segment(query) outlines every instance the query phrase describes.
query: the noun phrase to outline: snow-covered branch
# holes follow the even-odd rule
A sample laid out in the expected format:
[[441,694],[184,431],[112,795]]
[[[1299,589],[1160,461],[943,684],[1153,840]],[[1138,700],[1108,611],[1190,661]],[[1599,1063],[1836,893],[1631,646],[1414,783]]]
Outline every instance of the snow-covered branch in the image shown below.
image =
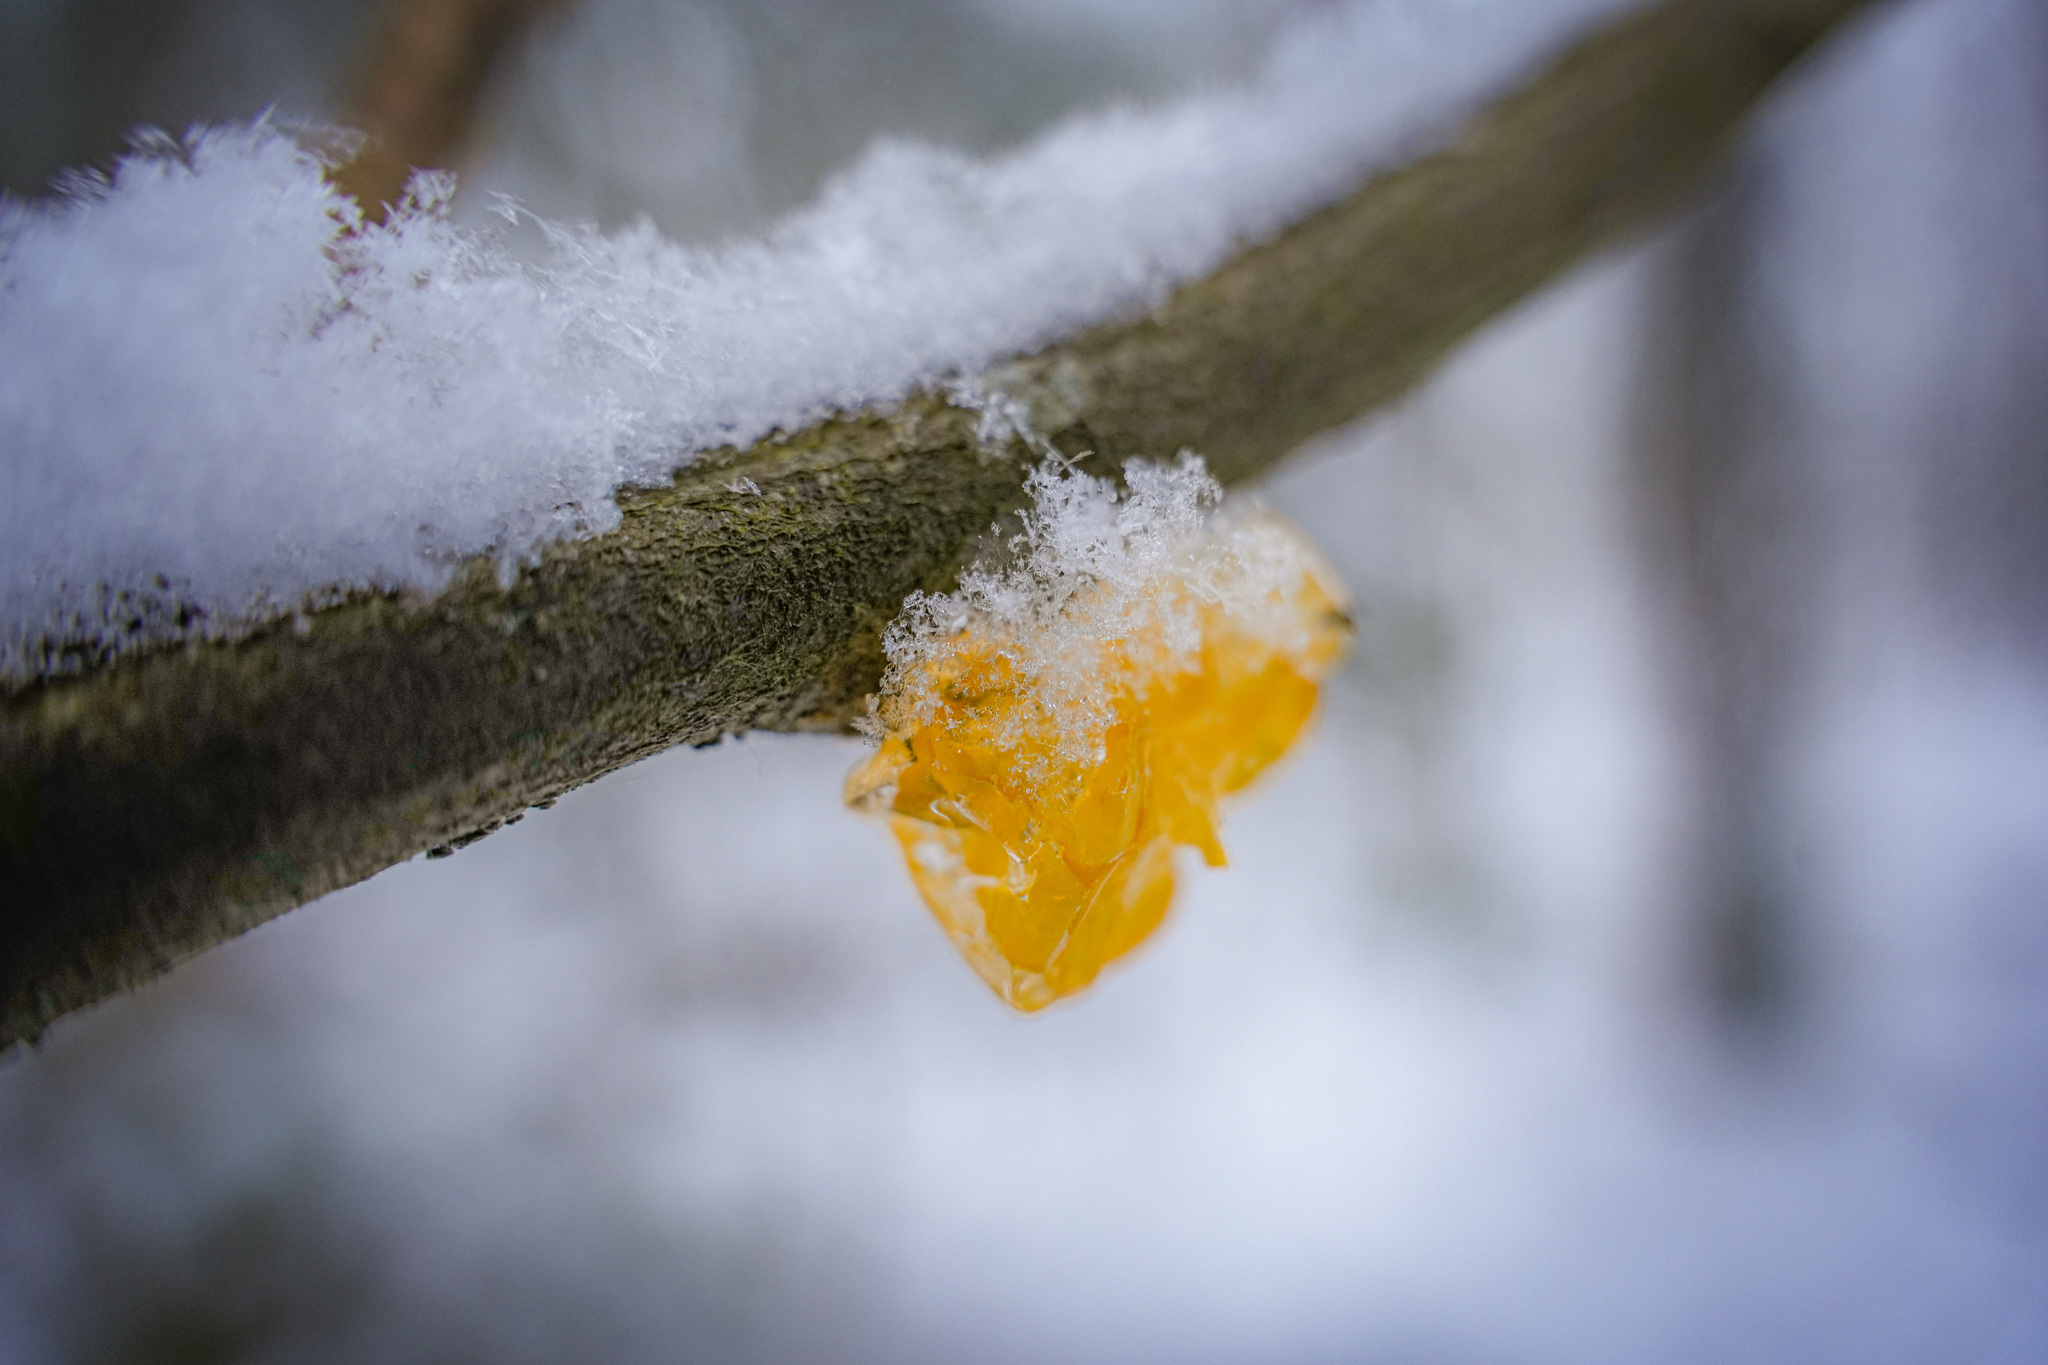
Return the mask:
[[[497,539],[422,582],[339,591],[228,632],[165,632],[159,643],[110,653],[51,648],[41,676],[14,683],[0,714],[0,1042],[33,1036],[48,1022],[298,904],[421,852],[459,847],[568,789],[660,749],[756,729],[837,729],[855,712],[880,671],[879,632],[909,591],[945,587],[993,521],[1017,507],[1034,448],[1020,427],[1097,467],[1194,448],[1226,482],[1247,479],[1308,438],[1401,394],[1484,320],[1681,195],[1757,96],[1857,0],[1669,0],[1592,32],[1442,136],[1412,129],[1404,146],[1430,149],[1391,170],[1366,162],[1363,185],[1292,223],[1223,228],[1264,237],[1136,315],[1077,329],[1024,357],[983,368],[973,385],[934,376],[897,392],[874,380],[874,402],[765,437],[736,417],[739,442],[661,466],[634,464],[587,535],[506,548],[504,518]],[[518,291],[486,270],[480,291],[525,308]],[[1001,346],[963,332],[957,354],[999,356]],[[1058,318],[1018,324],[1034,345]],[[334,478],[378,477],[375,463]]]

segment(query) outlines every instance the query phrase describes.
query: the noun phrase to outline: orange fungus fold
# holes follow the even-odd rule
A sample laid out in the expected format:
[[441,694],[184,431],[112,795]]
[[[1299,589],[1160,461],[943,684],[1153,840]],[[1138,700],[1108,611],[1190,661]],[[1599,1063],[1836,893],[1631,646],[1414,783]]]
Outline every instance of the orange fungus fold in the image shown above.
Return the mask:
[[1302,534],[1274,515],[1210,516],[1220,492],[1192,456],[1173,466],[1131,464],[1124,495],[1106,481],[1042,471],[1032,477],[1036,507],[1009,548],[1011,567],[967,574],[957,594],[914,597],[885,640],[890,665],[867,728],[881,744],[847,779],[848,804],[889,821],[921,896],[973,969],[1010,1005],[1029,1012],[1087,987],[1105,966],[1138,946],[1163,920],[1174,892],[1173,846],[1186,844],[1220,867],[1219,805],[1285,752],[1309,721],[1320,681],[1341,661],[1352,631],[1338,583]]

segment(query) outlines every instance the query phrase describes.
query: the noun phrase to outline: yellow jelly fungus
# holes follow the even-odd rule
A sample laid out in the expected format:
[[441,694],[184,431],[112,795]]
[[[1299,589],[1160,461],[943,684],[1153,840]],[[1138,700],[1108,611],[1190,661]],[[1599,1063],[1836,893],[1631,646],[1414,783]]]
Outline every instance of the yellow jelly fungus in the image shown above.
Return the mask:
[[[849,776],[845,794],[851,807],[887,817],[924,900],[971,966],[1010,1006],[1032,1012],[1086,987],[1106,965],[1134,949],[1162,922],[1174,891],[1173,845],[1196,847],[1211,867],[1226,862],[1217,834],[1220,798],[1244,787],[1288,749],[1311,715],[1319,684],[1350,643],[1351,623],[1299,534],[1267,516],[1260,533],[1301,556],[1291,582],[1250,600],[1216,601],[1213,563],[1151,574],[1143,591],[1172,600],[1164,610],[1142,613],[1129,631],[1081,650],[1083,685],[1095,689],[1088,741],[1077,755],[1060,710],[1047,705],[1018,659],[1031,659],[1034,643],[972,619],[926,650],[880,705],[881,748]],[[1070,683],[1076,646],[1057,645]],[[1063,616],[1086,615],[1086,593]]]

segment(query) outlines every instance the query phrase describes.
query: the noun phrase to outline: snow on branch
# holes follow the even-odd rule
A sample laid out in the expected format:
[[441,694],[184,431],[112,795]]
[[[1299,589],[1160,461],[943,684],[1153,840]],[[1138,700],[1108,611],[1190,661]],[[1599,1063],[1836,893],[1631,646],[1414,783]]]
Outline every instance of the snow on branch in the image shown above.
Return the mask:
[[439,590],[470,557],[491,554],[508,573],[555,541],[616,526],[615,488],[659,485],[697,452],[901,398],[942,374],[970,375],[1112,316],[1138,311],[1354,187],[1370,171],[1441,140],[1462,114],[1622,0],[1484,0],[1477,4],[1334,6],[1285,32],[1252,82],[1153,110],[1113,109],[1074,119],[1013,153],[983,162],[937,147],[885,141],[766,237],[711,250],[668,243],[646,226],[611,235],[548,224],[544,258],[520,265],[501,241],[447,222],[448,178],[428,178],[380,224],[367,223],[315,154],[267,123],[158,140],[120,161],[110,182],[51,205],[11,207],[0,233],[0,512],[0,671],[21,675],[181,634],[219,635],[351,588]]
[[110,184],[56,206],[8,206],[0,241],[0,436],[9,453],[0,520],[0,628],[13,681],[0,714],[0,1041],[15,1038],[270,916],[419,852],[451,848],[638,756],[753,728],[838,728],[855,713],[881,670],[880,633],[909,591],[944,589],[990,523],[1022,503],[1024,474],[1046,442],[1107,469],[1192,447],[1227,483],[1403,391],[1476,325],[1680,193],[1758,94],[1856,0],[1674,0],[1622,15],[1598,0],[1334,8],[1280,44],[1257,82],[1149,113],[1109,110],[990,163],[887,145],[763,242],[689,252],[644,233],[556,232],[552,259],[531,269],[437,215],[434,183],[379,228],[361,225],[301,148],[267,127],[212,133],[123,163]]

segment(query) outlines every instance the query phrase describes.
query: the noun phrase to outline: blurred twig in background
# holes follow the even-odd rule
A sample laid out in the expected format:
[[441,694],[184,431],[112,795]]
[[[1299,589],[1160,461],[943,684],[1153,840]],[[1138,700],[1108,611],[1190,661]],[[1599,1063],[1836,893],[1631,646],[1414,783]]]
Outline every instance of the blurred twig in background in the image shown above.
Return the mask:
[[386,0],[379,10],[343,108],[341,122],[367,135],[363,147],[333,176],[339,187],[356,198],[372,220],[381,220],[387,207],[399,200],[414,169],[445,167],[459,150],[472,128],[477,105],[495,61],[537,14],[566,0]]

